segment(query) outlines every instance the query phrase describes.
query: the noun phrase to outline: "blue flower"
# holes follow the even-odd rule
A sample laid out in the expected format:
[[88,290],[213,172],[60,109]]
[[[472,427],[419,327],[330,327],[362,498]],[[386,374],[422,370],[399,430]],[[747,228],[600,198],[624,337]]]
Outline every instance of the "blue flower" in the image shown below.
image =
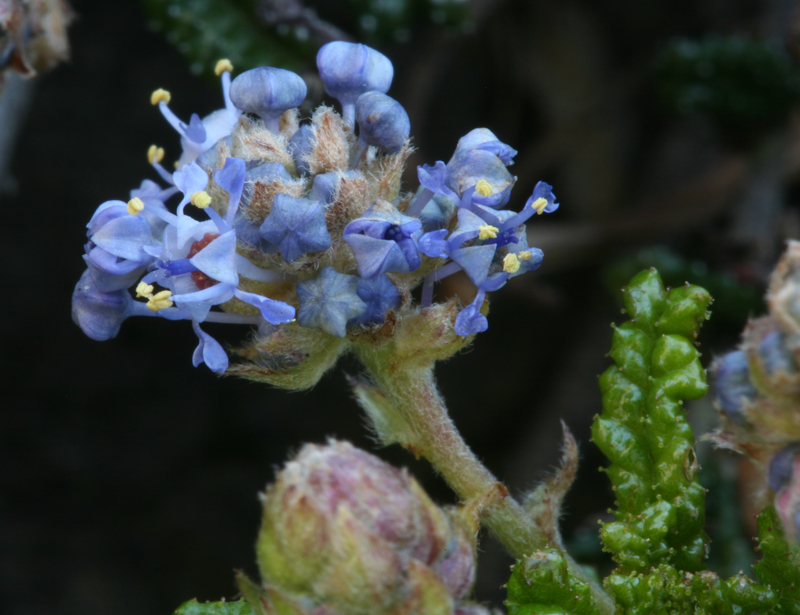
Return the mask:
[[421,263],[418,242],[422,233],[422,224],[420,220],[403,215],[391,204],[385,201],[378,200],[360,217],[348,224],[344,231],[343,237],[353,251],[361,277],[368,279],[374,278],[383,273],[390,272],[408,273],[417,269]]
[[503,164],[508,165],[513,164],[513,159],[518,152],[506,144],[499,141],[495,135],[489,130],[485,128],[476,128],[460,139],[456,148],[455,154],[472,149],[479,149],[491,152],[499,158]]
[[474,301],[460,311],[456,318],[454,329],[457,335],[465,337],[482,332],[488,329],[488,320],[480,311],[485,298],[485,290],[480,289]]
[[279,247],[282,256],[287,263],[297,260],[305,253],[322,251],[331,247],[332,243],[325,221],[325,211],[322,202],[303,198],[298,198],[283,194],[277,194],[274,199],[270,213],[260,228],[260,234],[268,241]]
[[212,337],[200,329],[199,325],[196,321],[192,321],[192,327],[199,340],[198,346],[195,349],[192,359],[193,366],[196,367],[204,363],[215,373],[222,374],[226,371],[229,363],[227,355],[221,345]]
[[501,207],[507,203],[516,178],[508,172],[505,165],[498,156],[490,151],[476,147],[476,148],[457,150],[452,159],[447,165],[447,186],[461,197],[466,191],[477,186],[479,181],[483,182],[476,192],[473,201],[479,204],[495,208]]
[[390,309],[397,309],[400,304],[400,293],[392,282],[384,273],[372,279],[358,278],[356,293],[367,305],[366,310],[360,315],[350,320],[347,324],[348,328],[362,325],[372,325],[384,322],[386,314]]
[[245,177],[245,186],[239,207],[235,216],[233,225],[236,231],[238,242],[251,249],[257,250],[263,253],[275,252],[276,248],[263,239],[259,231],[261,225],[264,221],[250,211],[250,203],[259,185],[268,185],[274,182],[281,183],[291,183],[293,179],[282,163],[275,162],[259,165],[247,171]]
[[745,414],[747,403],[755,399],[759,395],[750,379],[749,365],[746,354],[742,351],[736,351],[726,354],[716,366],[716,377],[717,399],[726,417],[735,423],[745,426],[748,422]]
[[122,289],[106,292],[98,289],[89,270],[86,270],[75,287],[72,298],[72,319],[90,339],[103,341],[114,338],[118,333],[122,323],[129,315],[130,306],[133,302],[127,290]]
[[383,93],[373,91],[362,94],[357,100],[355,113],[359,129],[359,143],[374,146],[386,153],[393,153],[397,151],[404,145],[410,134],[410,123],[407,113],[400,103]]
[[393,76],[393,67],[391,61],[381,53],[365,45],[336,41],[322,46],[317,55],[317,66],[327,94],[339,100],[343,108],[343,116],[346,124],[352,128],[354,124],[356,101],[361,94],[372,91],[383,93],[387,92],[391,84]]
[[127,288],[139,278],[147,266],[153,259],[145,250],[145,246],[158,243],[155,234],[160,234],[163,227],[159,225],[155,233],[147,217],[129,214],[127,204],[121,201],[107,201],[98,208],[87,226],[88,242],[85,246],[84,258],[95,284],[100,291],[109,292]]
[[307,87],[300,76],[290,71],[272,67],[260,67],[245,72],[236,77],[231,84],[230,95],[233,104],[239,109],[246,112],[255,114],[262,118],[266,128],[275,134],[279,134],[279,117],[286,110],[298,107],[306,97]]
[[169,93],[164,90],[156,90],[151,97],[152,104],[157,105],[163,116],[181,136],[182,154],[176,165],[178,169],[192,161],[212,147],[221,139],[231,134],[242,112],[234,106],[230,98],[230,88],[231,84],[230,73],[231,67],[229,63],[224,65],[222,60],[217,66],[216,74],[221,75],[225,107],[213,112],[201,120],[197,114],[193,114],[188,125],[179,120],[168,106],[171,97]]
[[310,168],[307,159],[308,155],[312,152],[316,144],[315,129],[310,125],[304,123],[295,133],[289,141],[287,148],[293,159],[299,174],[310,174]]
[[358,277],[337,272],[332,266],[324,267],[316,278],[296,283],[296,288],[299,305],[297,320],[301,326],[319,328],[333,336],[344,337],[347,332],[347,323],[367,310],[367,304],[357,294]]

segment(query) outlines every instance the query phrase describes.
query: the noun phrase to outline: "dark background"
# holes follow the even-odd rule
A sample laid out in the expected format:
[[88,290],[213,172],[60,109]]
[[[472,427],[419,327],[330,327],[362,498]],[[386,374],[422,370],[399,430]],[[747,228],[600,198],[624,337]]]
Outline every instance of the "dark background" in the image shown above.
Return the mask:
[[[303,443],[342,437],[370,450],[376,449],[342,374],[359,368],[346,359],[308,393],[289,393],[193,368],[190,355],[197,341],[188,323],[131,319],[115,340],[101,343],[87,339],[70,320],[69,296],[84,267],[81,257],[86,222],[101,201],[124,198],[144,178],[156,179],[144,156],[150,143],[166,146],[168,159],[178,154],[178,139],[147,99],[160,86],[173,92],[172,107],[181,118],[221,107],[219,84],[192,76],[182,55],[149,25],[137,1],[75,2],[71,61],[36,79],[10,167],[17,191],[0,195],[4,297],[0,330],[2,397],[0,420],[0,605],[10,615],[79,614],[153,615],[170,612],[185,600],[235,597],[234,568],[255,574],[253,545],[260,518],[257,496],[281,462]],[[562,417],[581,441],[581,475],[566,505],[565,535],[594,562],[599,555],[591,534],[611,501],[605,477],[595,471],[603,461],[588,440],[591,418],[600,408],[595,376],[606,368],[611,321],[620,317],[615,272],[665,262],[676,277],[691,273],[733,297],[727,305],[717,296],[715,319],[704,331],[704,361],[734,345],[747,314],[762,310],[758,298],[786,237],[798,236],[800,145],[794,109],[761,124],[742,126],[699,113],[676,115],[659,107],[653,67],[664,47],[679,36],[699,41],[710,34],[772,38],[780,48],[794,49],[797,13],[793,2],[766,1],[501,0],[474,2],[475,22],[470,33],[444,34],[432,23],[421,22],[407,42],[386,42],[382,47],[397,67],[391,94],[408,108],[417,151],[408,179],[415,188],[414,165],[449,157],[460,135],[484,125],[520,152],[511,171],[520,177],[510,206],[520,206],[540,178],[553,184],[563,207],[555,214],[531,221],[532,242],[546,251],[541,271],[518,278],[493,297],[489,331],[478,336],[472,348],[438,368],[439,382],[456,424],[484,462],[518,494],[536,484],[557,462]],[[488,537],[483,543],[478,598],[499,604],[507,561]],[[378,453],[395,464],[409,466],[440,503],[454,499],[426,465],[394,446]],[[231,344],[247,332],[208,324],[207,331]],[[336,23],[338,3],[318,3],[321,17]],[[711,421],[708,401],[694,406],[705,429]],[[471,292],[454,279],[440,293]]]

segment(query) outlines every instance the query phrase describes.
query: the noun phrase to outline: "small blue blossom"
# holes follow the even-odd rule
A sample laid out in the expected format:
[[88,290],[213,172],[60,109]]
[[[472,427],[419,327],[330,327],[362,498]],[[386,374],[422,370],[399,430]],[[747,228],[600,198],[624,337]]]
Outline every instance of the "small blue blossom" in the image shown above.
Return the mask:
[[316,278],[296,283],[296,288],[299,305],[297,320],[301,326],[319,328],[333,336],[344,337],[347,332],[347,323],[367,310],[367,303],[362,300],[357,293],[358,277],[337,272],[332,266],[324,267]]
[[356,287],[356,294],[364,301],[367,306],[366,310],[360,315],[348,321],[348,327],[378,324],[384,322],[386,314],[390,309],[397,309],[400,304],[401,297],[396,287],[384,273],[372,279],[359,278]]
[[460,311],[456,318],[454,329],[456,334],[464,337],[482,332],[488,329],[488,320],[480,311],[485,298],[485,291],[480,289],[474,301]]
[[800,451],[800,443],[795,442],[784,447],[773,456],[768,465],[767,473],[767,482],[770,489],[776,494],[787,486],[792,480],[794,472],[795,459]]
[[255,249],[263,253],[275,252],[276,248],[263,239],[259,231],[262,220],[256,222],[248,211],[255,189],[256,184],[290,183],[294,180],[282,163],[275,162],[263,164],[247,170],[245,177],[245,185],[240,204],[234,219],[233,225],[237,234],[237,241],[251,249]]
[[364,45],[338,41],[321,46],[316,59],[319,73],[324,85],[326,93],[341,101],[345,123],[352,128],[354,124],[356,101],[361,94],[372,91],[383,93],[387,92],[393,79],[393,67],[391,61],[381,53]]
[[152,104],[157,104],[163,116],[181,136],[182,154],[176,165],[179,170],[184,165],[196,159],[211,148],[221,139],[231,134],[242,112],[234,106],[230,98],[230,67],[223,70],[218,70],[217,74],[221,75],[225,107],[213,112],[201,120],[197,114],[193,114],[188,125],[178,119],[168,106],[170,98],[169,93],[163,90],[156,90],[151,98]]
[[293,159],[299,174],[310,174],[310,168],[307,159],[308,155],[312,152],[316,144],[316,139],[315,132],[312,126],[304,123],[295,133],[289,141],[287,148]]
[[513,158],[517,155],[517,151],[506,144],[499,141],[495,135],[489,130],[485,128],[476,128],[460,139],[457,145],[454,156],[458,153],[473,149],[480,149],[491,152],[499,158],[503,164],[508,165],[513,164]]
[[374,278],[383,273],[390,272],[408,273],[417,269],[421,263],[418,242],[422,233],[422,224],[420,220],[403,215],[392,205],[385,201],[376,201],[361,217],[349,223],[345,229],[343,237],[354,252],[360,276],[367,279]]
[[410,123],[407,113],[400,103],[388,96],[379,92],[370,91],[361,95],[356,102],[356,118],[359,128],[359,143],[371,145],[386,153],[393,153],[397,151],[404,145],[410,134]]
[[511,190],[516,180],[514,176],[510,174],[501,160],[492,152],[479,148],[471,148],[456,152],[447,166],[447,186],[462,197],[467,190],[476,186],[482,180],[490,190],[476,192],[473,201],[479,204],[495,208],[504,206],[509,200]]
[[315,176],[308,197],[309,198],[321,201],[327,207],[333,203],[339,191],[343,181],[347,182],[359,178],[363,179],[363,175],[356,171],[349,170],[344,172],[338,171],[319,174]]
[[332,242],[325,221],[325,210],[321,201],[292,197],[285,194],[277,194],[270,213],[260,228],[260,234],[268,241],[279,247],[282,256],[287,263],[295,261],[306,253],[317,252],[331,248]]
[[145,268],[153,259],[144,249],[145,245],[157,243],[156,234],[161,234],[163,227],[159,223],[155,232],[148,218],[128,213],[126,204],[121,201],[107,201],[98,208],[87,226],[87,235],[89,240],[85,247],[84,259],[98,289],[104,292],[109,292],[127,288],[140,277]]
[[75,287],[72,298],[72,319],[90,339],[103,341],[114,338],[118,333],[122,323],[129,315],[130,304],[133,302],[127,290],[121,289],[108,292],[104,292],[98,289],[88,269],[86,270]]
[[278,68],[268,67],[260,67],[245,72],[236,77],[231,84],[230,95],[232,101],[235,106],[243,111],[258,115],[264,122],[266,128],[275,134],[279,134],[279,119],[284,111],[298,107],[306,97],[308,87],[300,76],[290,71]]
[[199,325],[196,321],[192,321],[192,328],[198,338],[199,342],[193,354],[192,361],[194,368],[204,363],[215,373],[224,374],[228,367],[228,359],[227,355],[222,347],[213,337],[202,331]]
[[717,365],[717,399],[726,417],[736,424],[746,425],[748,421],[745,415],[747,403],[755,399],[758,393],[750,379],[749,365],[746,354],[742,351],[734,351],[725,355]]

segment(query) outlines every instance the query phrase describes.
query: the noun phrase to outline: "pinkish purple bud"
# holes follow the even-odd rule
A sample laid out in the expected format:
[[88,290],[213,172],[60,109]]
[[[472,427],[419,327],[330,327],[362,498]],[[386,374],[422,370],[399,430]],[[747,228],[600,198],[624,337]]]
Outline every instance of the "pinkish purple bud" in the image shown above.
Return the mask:
[[420,612],[452,615],[472,586],[475,572],[474,537],[463,520],[453,512],[437,507],[410,475],[345,442],[330,441],[326,446],[306,445],[295,459],[287,464],[264,495],[264,518],[257,546],[258,561],[268,598],[304,606],[297,612],[374,615]]

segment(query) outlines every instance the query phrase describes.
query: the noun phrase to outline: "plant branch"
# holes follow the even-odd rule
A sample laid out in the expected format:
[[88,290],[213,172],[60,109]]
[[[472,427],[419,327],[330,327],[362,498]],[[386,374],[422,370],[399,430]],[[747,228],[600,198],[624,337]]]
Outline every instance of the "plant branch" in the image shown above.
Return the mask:
[[[407,426],[401,443],[418,457],[423,456],[430,462],[464,502],[479,502],[480,515],[483,522],[515,558],[522,558],[549,545],[547,534],[510,494],[508,490],[479,460],[463,439],[450,418],[433,378],[432,363],[419,366],[386,360],[386,349],[364,344],[354,344],[355,352]],[[571,573],[590,585],[594,599],[602,615],[612,615],[615,609],[610,598],[597,583],[590,579],[575,561],[566,554]]]

